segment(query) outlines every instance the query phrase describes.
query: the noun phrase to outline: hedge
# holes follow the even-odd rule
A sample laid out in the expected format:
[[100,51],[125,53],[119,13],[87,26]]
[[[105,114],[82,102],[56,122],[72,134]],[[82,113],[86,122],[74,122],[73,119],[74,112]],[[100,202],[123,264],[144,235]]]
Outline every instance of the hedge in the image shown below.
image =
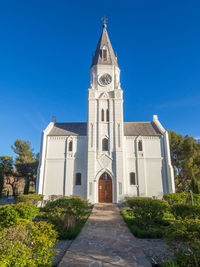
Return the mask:
[[31,203],[37,206],[41,201],[43,201],[44,196],[43,195],[35,194],[30,194],[26,195],[20,195],[16,197],[16,201],[17,203],[21,202],[26,203]]

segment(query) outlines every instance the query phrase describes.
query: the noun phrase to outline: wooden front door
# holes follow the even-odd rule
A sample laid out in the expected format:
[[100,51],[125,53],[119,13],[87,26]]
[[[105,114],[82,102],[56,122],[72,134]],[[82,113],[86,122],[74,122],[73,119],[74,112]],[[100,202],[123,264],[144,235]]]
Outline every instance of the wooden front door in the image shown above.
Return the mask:
[[98,188],[99,194],[99,202],[104,203],[112,203],[112,180],[110,176],[106,173],[105,173],[100,177],[98,186],[99,190]]

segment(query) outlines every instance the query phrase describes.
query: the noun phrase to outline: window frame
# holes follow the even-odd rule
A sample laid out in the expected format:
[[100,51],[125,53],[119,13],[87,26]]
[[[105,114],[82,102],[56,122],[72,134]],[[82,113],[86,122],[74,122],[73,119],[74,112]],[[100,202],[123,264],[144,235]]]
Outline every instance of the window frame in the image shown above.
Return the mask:
[[[134,185],[133,186],[137,185],[136,180],[136,173],[134,172],[130,172],[129,177],[130,181],[130,185]],[[132,181],[132,177],[133,179],[133,184]],[[133,178],[132,176],[133,174]]]
[[68,144],[68,152],[72,152],[73,150],[73,141],[71,139]]
[[109,149],[108,138],[103,138],[102,141],[102,151],[109,151]]
[[138,151],[142,152],[143,150],[143,144],[142,140],[139,140],[138,143]]
[[[107,61],[108,58],[108,52],[106,48],[104,48],[102,49],[102,59],[103,61]],[[105,53],[105,54],[104,54]],[[104,56],[105,55],[105,56]]]
[[106,112],[106,120],[108,123],[110,118],[109,117],[109,109],[107,109]]
[[101,111],[101,121],[105,122],[104,121],[105,117],[104,110],[103,108]]
[[75,185],[77,186],[81,186],[82,184],[82,175],[79,171],[77,174],[76,172],[75,179]]

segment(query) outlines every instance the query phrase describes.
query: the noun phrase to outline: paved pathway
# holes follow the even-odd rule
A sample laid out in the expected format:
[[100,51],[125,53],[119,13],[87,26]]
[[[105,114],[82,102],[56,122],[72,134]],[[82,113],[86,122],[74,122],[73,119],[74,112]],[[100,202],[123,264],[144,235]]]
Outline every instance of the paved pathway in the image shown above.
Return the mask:
[[150,267],[151,265],[145,256],[136,239],[129,230],[120,214],[118,207],[113,204],[95,204],[92,213],[86,223],[79,236],[75,239],[63,258],[58,267],[73,266],[79,267],[85,266],[96,267],[123,266],[127,267],[131,266],[138,267]]

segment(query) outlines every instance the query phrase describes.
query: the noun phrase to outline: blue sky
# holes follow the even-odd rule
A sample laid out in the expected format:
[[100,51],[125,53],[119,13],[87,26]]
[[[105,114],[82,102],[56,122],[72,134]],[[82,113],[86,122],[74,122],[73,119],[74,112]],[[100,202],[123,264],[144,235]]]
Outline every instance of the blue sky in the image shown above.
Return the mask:
[[105,15],[108,17],[108,33],[115,52],[118,56],[118,61],[121,72],[121,85],[124,92],[124,121],[151,121],[153,114],[157,114],[161,122],[166,129],[172,129],[185,135],[200,136],[200,1],[162,1],[136,0],[112,1],[76,0],[72,1],[62,0],[46,0],[11,1],[1,1],[0,14],[0,120],[1,124],[0,139],[0,155],[14,155],[10,147],[16,139],[30,140],[35,151],[39,152],[41,132],[51,120],[52,115],[56,116],[58,122],[87,121],[87,90],[89,86],[89,71],[91,60],[101,33],[102,27],[101,17]]

